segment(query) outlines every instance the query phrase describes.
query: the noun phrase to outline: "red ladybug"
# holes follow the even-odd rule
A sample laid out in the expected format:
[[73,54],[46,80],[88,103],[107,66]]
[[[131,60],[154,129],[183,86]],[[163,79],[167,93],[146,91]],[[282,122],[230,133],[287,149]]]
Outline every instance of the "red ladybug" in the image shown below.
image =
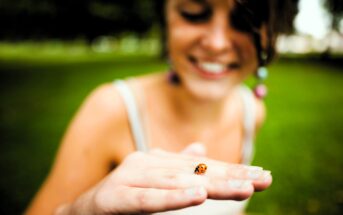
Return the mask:
[[207,169],[207,165],[202,163],[198,165],[197,166],[194,171],[195,174],[201,175],[205,173]]

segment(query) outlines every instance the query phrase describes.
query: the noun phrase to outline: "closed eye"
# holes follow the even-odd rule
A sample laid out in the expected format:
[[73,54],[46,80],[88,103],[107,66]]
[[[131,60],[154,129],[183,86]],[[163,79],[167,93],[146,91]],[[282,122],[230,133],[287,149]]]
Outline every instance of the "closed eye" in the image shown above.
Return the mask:
[[212,10],[209,8],[207,8],[200,12],[189,12],[184,10],[180,10],[180,15],[187,21],[193,23],[201,23],[209,21],[212,15]]

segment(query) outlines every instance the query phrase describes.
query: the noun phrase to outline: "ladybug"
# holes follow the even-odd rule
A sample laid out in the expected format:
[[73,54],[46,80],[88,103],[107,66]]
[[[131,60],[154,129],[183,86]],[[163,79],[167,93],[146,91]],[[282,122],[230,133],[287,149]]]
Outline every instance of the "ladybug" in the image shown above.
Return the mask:
[[200,175],[205,174],[205,173],[207,169],[207,165],[202,163],[198,165],[197,165],[194,171],[195,174]]

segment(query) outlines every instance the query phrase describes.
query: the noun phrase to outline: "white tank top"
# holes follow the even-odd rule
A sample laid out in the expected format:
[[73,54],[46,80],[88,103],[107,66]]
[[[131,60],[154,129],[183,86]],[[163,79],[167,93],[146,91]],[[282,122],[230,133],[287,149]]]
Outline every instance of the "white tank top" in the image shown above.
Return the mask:
[[[123,99],[128,115],[128,119],[136,148],[138,151],[148,151],[148,144],[147,146],[143,127],[141,121],[140,114],[135,97],[129,85],[122,80],[115,80],[114,84]],[[244,110],[243,124],[244,132],[242,151],[242,164],[250,164],[254,155],[254,147],[253,143],[255,124],[255,104],[254,97],[250,89],[242,84],[239,89],[243,104]],[[203,215],[207,214],[216,215],[237,215],[243,212],[249,200],[242,201],[224,200],[212,200],[208,199],[203,204],[179,210],[170,211],[161,213],[156,213],[154,214],[175,215]]]

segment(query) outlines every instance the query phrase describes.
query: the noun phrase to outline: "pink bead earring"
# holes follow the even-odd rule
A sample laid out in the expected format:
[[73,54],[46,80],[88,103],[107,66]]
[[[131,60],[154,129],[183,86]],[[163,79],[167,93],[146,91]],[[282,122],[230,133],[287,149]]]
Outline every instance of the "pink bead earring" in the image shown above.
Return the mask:
[[268,72],[267,68],[263,67],[260,67],[256,72],[257,83],[254,88],[253,91],[256,97],[260,99],[263,99],[267,94],[267,88],[264,83],[263,83],[268,76]]

